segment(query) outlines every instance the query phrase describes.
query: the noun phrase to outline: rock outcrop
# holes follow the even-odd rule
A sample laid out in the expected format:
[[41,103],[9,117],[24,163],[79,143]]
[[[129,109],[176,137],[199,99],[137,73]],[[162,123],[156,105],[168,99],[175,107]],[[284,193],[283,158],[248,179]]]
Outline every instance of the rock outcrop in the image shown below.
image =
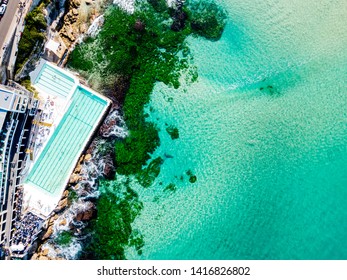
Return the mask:
[[89,153],[85,155],[84,160],[85,161],[89,161],[92,157],[93,156]]
[[80,175],[74,173],[70,176],[69,183],[70,184],[76,184],[83,179],[82,178]]
[[87,32],[88,28],[95,18],[99,16],[102,10],[102,5],[104,0],[97,1],[91,0],[68,0],[68,8],[64,17],[62,27],[59,32],[59,34],[63,41],[65,45],[69,48],[74,44],[79,37]]
[[47,230],[41,239],[42,241],[43,239],[43,241],[48,239],[49,238],[50,238],[53,233],[53,226],[49,226]]
[[76,221],[80,221],[85,222],[91,220],[94,216],[95,218],[96,214],[95,209],[90,209],[86,211],[78,214],[76,217]]

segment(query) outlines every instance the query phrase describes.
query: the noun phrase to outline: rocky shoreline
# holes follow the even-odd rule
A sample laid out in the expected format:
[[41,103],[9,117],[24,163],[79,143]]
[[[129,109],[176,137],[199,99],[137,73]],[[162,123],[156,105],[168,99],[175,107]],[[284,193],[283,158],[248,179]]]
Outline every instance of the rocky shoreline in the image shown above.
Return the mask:
[[[42,230],[29,253],[29,258],[33,260],[60,260],[77,258],[83,242],[86,237],[83,230],[91,219],[96,217],[96,202],[98,195],[98,187],[97,183],[99,178],[112,179],[115,174],[113,144],[115,138],[123,138],[127,136],[125,124],[119,112],[118,92],[112,88],[106,94],[113,102],[108,114],[97,132],[93,137],[89,147],[81,156],[71,176],[68,184],[57,206],[52,213],[49,219],[45,222]],[[90,36],[102,25],[103,21],[99,20],[107,5],[112,3],[107,0],[55,0],[44,7],[42,11],[48,25],[47,29],[44,33],[46,37],[44,41],[53,40],[60,43],[63,49],[62,54],[66,50],[67,54],[74,49],[75,44],[79,42],[86,36]],[[41,45],[39,53],[33,53],[28,61],[15,78],[19,81],[27,78],[29,72],[33,70],[38,59],[46,55]],[[59,235],[68,232],[71,238],[68,244],[58,245]],[[68,254],[72,247],[76,248],[75,255]]]
[[96,18],[100,16],[105,7],[107,0],[67,0],[67,10],[62,20],[62,23],[57,25],[57,29],[59,29],[59,34],[66,47],[69,49],[74,46],[77,40],[82,36],[87,33],[89,28]]

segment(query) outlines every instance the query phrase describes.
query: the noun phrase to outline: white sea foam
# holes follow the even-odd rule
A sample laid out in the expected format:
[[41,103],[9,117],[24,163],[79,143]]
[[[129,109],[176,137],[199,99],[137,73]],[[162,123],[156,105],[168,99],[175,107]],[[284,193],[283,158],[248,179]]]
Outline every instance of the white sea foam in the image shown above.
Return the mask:
[[125,122],[120,114],[118,110],[115,110],[109,114],[106,119],[104,123],[107,125],[109,125],[109,129],[106,131],[102,133],[102,136],[107,138],[113,136],[120,138],[125,138],[128,134],[128,133]]
[[[124,10],[131,14],[135,11],[136,0],[113,0],[113,4],[117,5]],[[167,0],[167,4],[169,7],[173,7],[177,2],[177,0]],[[183,0],[182,2],[184,2]]]
[[91,37],[95,37],[99,32],[100,31],[100,27],[103,25],[104,21],[104,15],[100,15],[100,16],[94,19],[92,23],[88,29],[86,34]]
[[113,4],[117,5],[124,10],[131,14],[135,11],[135,0],[113,0]]

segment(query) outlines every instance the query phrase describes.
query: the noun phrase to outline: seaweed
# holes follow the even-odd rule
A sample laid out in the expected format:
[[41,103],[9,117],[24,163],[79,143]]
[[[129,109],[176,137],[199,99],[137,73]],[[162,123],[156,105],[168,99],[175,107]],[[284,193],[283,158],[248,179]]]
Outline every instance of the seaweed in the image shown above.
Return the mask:
[[62,246],[66,246],[71,243],[72,239],[72,235],[71,231],[62,231],[57,237],[55,240],[57,244]]
[[178,128],[177,128],[172,125],[171,125],[167,127],[166,130],[167,132],[170,136],[172,140],[178,139],[179,137],[179,133]]
[[175,192],[177,189],[176,185],[172,183],[171,183],[165,187],[164,190],[164,191],[168,191]]
[[191,183],[195,183],[197,181],[197,177],[194,175],[193,175],[189,177],[189,182]]
[[71,203],[77,200],[78,199],[78,195],[76,191],[74,189],[70,188],[69,191],[68,195],[68,199],[69,203]]
[[227,16],[225,11],[219,6],[215,2],[201,1],[190,1],[188,4],[188,9],[187,9],[192,31],[195,34],[203,37],[211,41],[215,41],[220,39],[224,30]]
[[129,183],[125,183],[114,181],[105,181],[101,182],[100,187],[102,191],[97,204],[97,219],[91,222],[91,226],[93,234],[87,245],[82,258],[87,259],[109,259],[114,260],[125,259],[125,253],[124,248],[128,246],[132,246],[139,252],[144,244],[142,236],[140,233],[132,228],[132,224],[135,218],[143,208],[143,204],[139,201],[137,193],[129,186]]
[[160,168],[163,162],[163,160],[161,157],[157,157],[157,158],[151,161],[148,166],[138,173],[136,177],[139,182],[142,186],[147,187],[151,186],[155,179],[159,174],[160,172]]
[[190,183],[194,183],[198,180],[197,179],[196,175],[193,174],[191,170],[187,170],[186,173],[189,177],[189,181]]
[[[140,8],[130,15],[116,6],[110,7],[105,14],[105,24],[96,38],[89,38],[75,49],[69,57],[68,66],[91,74],[98,72],[104,80],[110,80],[115,76],[124,78],[128,83],[122,107],[124,118],[130,134],[126,139],[117,141],[115,145],[116,165],[118,173],[127,175],[140,173],[143,167],[150,158],[150,154],[159,146],[160,142],[156,125],[145,120],[148,116],[144,111],[144,106],[149,103],[151,93],[156,82],[162,82],[167,85],[177,89],[180,85],[179,79],[182,73],[186,72],[193,82],[197,79],[197,69],[189,64],[192,59],[189,49],[184,40],[192,33],[214,40],[220,37],[225,24],[225,12],[215,4],[205,1],[188,3],[186,7],[181,5],[177,8],[187,14],[187,20],[188,24],[176,31],[172,30],[170,23],[173,17],[177,16],[177,12],[166,6],[165,1],[157,0],[152,0],[148,2],[142,2]],[[179,137],[177,128],[168,128],[168,132],[173,140]]]

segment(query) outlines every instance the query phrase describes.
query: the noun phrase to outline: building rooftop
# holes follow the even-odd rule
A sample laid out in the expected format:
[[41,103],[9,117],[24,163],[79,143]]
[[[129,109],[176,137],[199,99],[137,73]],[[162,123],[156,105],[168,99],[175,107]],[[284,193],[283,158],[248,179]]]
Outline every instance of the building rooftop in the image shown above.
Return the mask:
[[14,101],[15,96],[12,92],[5,90],[1,88],[0,89],[0,109],[6,110],[10,110]]

